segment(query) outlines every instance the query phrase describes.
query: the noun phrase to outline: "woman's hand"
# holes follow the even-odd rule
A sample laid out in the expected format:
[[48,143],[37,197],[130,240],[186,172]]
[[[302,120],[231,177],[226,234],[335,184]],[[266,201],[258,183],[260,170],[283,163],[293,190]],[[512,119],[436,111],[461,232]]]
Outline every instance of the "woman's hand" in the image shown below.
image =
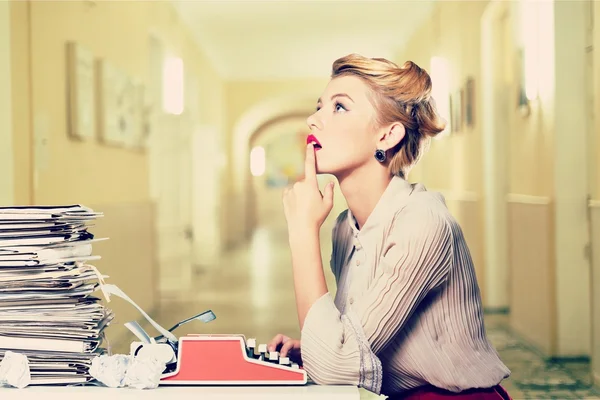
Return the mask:
[[278,351],[281,357],[289,357],[291,361],[296,363],[302,365],[301,353],[299,340],[292,339],[282,334],[277,334],[269,343],[267,347],[269,352]]
[[324,188],[324,195],[320,192],[316,175],[315,154],[314,145],[311,143],[307,145],[305,163],[305,175],[304,179],[296,183],[290,188],[284,189],[283,198],[284,211],[288,226],[288,230],[290,234],[310,232],[318,231],[325,220],[331,211],[333,204],[333,182],[331,182]]

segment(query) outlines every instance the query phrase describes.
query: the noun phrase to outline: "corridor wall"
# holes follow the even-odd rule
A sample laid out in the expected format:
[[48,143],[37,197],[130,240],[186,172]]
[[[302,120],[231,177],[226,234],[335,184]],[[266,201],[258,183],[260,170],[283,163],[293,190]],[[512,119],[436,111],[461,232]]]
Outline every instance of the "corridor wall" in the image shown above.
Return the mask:
[[[11,21],[12,65],[14,88],[12,96],[14,126],[13,135],[15,150],[15,201],[20,204],[54,204],[81,203],[104,212],[106,217],[98,222],[96,233],[112,239],[97,245],[97,254],[105,256],[95,264],[144,309],[151,310],[157,307],[155,240],[155,204],[150,195],[148,155],[146,151],[104,145],[96,137],[89,140],[74,140],[68,136],[66,41],[75,41],[93,53],[96,58],[105,60],[148,85],[149,73],[149,34],[157,35],[166,43],[169,52],[183,58],[187,73],[196,74],[201,91],[196,103],[202,122],[221,128],[224,122],[224,84],[207,58],[198,47],[169,2],[102,2],[22,1],[10,3]],[[118,320],[113,323],[111,338],[118,337],[126,332],[123,323],[141,317],[137,311],[119,300],[114,300],[108,305],[115,310]],[[154,106],[161,106],[160,99],[155,99]]]
[[[475,121],[473,125],[452,131],[447,137],[433,142],[429,152],[410,176],[411,180],[424,182],[429,188],[446,194],[449,207],[463,228],[473,255],[485,305],[490,289],[507,291],[506,311],[510,311],[510,322],[512,329],[550,356],[567,357],[588,357],[599,348],[590,344],[590,298],[590,291],[589,261],[584,256],[589,249],[586,217],[585,180],[589,170],[594,172],[592,181],[598,183],[598,128],[595,133],[588,163],[596,163],[586,169],[585,160],[586,147],[584,139],[589,121],[584,94],[586,75],[584,66],[586,28],[586,2],[546,2],[535,15],[538,20],[520,20],[519,2],[502,2],[506,9],[499,22],[506,25],[505,34],[506,51],[505,63],[499,67],[504,73],[498,76],[498,91],[494,93],[506,106],[500,112],[510,128],[495,134],[503,136],[507,146],[505,163],[507,170],[506,188],[508,284],[499,289],[485,283],[487,275],[484,215],[484,179],[495,179],[484,175],[482,120],[483,98],[481,76],[481,18],[490,2],[440,2],[428,22],[410,39],[409,44],[395,59],[399,64],[410,59],[427,68],[432,56],[445,57],[451,66],[450,86],[453,97],[471,77],[475,83]],[[520,101],[525,79],[523,48],[528,45],[523,26],[534,26],[532,35],[553,39],[539,41],[536,56],[539,69],[535,77],[539,92],[528,102]],[[592,218],[592,231],[600,231],[596,221]],[[594,100],[600,94],[597,79]],[[594,276],[598,277],[596,256]],[[578,46],[569,46],[567,39]]]

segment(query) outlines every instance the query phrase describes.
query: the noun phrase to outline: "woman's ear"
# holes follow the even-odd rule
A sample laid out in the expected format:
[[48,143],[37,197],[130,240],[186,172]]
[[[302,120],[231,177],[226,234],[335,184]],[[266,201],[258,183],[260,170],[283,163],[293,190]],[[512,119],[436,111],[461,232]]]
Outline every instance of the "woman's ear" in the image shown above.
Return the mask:
[[382,135],[380,136],[379,141],[380,148],[385,150],[390,149],[394,147],[404,138],[405,134],[405,129],[403,124],[399,122],[395,122],[382,131]]

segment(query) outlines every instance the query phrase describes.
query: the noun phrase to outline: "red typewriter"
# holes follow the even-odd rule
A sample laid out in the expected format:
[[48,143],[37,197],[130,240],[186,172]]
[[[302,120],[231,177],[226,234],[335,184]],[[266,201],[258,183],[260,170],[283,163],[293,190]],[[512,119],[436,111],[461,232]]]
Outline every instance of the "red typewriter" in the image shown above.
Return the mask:
[[[176,343],[172,340],[173,336],[169,334],[170,339],[163,336],[141,342],[133,342],[130,347],[131,355],[136,356],[149,343],[157,344],[164,350],[167,367],[162,375],[160,385],[303,385],[307,383],[307,375],[303,368],[286,357],[280,357],[279,352],[268,352],[266,344],[256,345],[256,340],[251,338],[247,340],[244,335],[208,334],[190,334],[179,338]],[[210,310],[199,315],[182,322],[169,330],[170,332],[182,324],[194,319],[199,319],[208,322],[215,318]],[[142,335],[136,334],[140,339]]]

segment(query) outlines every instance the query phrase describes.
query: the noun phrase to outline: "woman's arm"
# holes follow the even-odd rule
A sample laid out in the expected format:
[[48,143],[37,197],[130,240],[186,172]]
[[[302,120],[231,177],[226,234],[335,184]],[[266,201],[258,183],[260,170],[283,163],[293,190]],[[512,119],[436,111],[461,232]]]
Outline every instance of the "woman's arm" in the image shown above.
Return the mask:
[[296,183],[292,187],[285,190],[283,196],[284,210],[288,226],[289,240],[292,258],[294,283],[298,316],[301,330],[303,326],[306,314],[314,302],[328,291],[324,275],[321,256],[319,234],[320,228],[333,207],[333,182],[329,183],[324,190],[324,195],[320,192],[317,181],[314,148],[312,142],[306,147],[305,170],[305,176],[303,180]]
[[318,230],[308,229],[304,231],[297,231],[290,234],[289,240],[292,258],[293,274],[297,311],[301,331],[303,327],[306,315],[313,304],[328,291],[324,274],[321,255],[320,242],[320,238]]

